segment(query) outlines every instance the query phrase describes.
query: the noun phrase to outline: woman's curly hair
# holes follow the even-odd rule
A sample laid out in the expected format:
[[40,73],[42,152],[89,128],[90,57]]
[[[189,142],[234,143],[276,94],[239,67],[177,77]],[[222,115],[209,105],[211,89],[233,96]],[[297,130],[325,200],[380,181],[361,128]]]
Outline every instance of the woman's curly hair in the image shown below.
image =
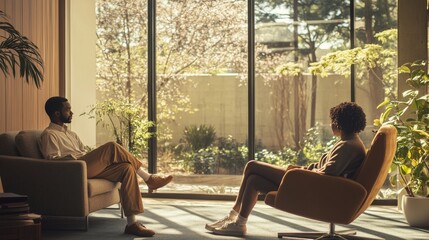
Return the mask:
[[361,107],[355,103],[351,102],[344,102],[330,109],[330,116],[332,123],[339,129],[348,134],[354,133],[358,133],[364,129],[366,125],[366,116]]

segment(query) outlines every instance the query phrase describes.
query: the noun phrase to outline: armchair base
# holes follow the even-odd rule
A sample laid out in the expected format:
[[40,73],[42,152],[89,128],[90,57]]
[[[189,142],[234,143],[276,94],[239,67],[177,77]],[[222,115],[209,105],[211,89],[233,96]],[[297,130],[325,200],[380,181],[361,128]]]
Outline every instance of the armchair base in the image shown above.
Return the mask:
[[335,234],[331,234],[324,232],[301,232],[291,233],[287,232],[289,233],[278,233],[278,238],[284,238],[282,237],[288,238],[311,239],[315,239],[319,240],[320,239],[341,239],[343,240],[350,239],[349,237],[353,236],[353,240],[354,239],[356,232],[354,232],[351,234],[345,234],[337,232],[333,233]]
[[357,231],[353,230],[349,230],[335,231],[335,225],[332,223],[330,223],[330,229],[328,233],[326,232],[296,232],[278,233],[278,238],[292,238],[297,239],[295,238],[304,239],[314,239],[318,240],[325,239],[338,239],[342,240],[357,239],[371,239],[371,238],[355,236]]

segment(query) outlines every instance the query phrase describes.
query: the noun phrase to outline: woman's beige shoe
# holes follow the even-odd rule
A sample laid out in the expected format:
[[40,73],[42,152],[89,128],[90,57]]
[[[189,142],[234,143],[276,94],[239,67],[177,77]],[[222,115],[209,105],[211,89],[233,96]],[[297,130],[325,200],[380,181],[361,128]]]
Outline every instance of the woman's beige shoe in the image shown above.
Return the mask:
[[232,219],[231,219],[230,215],[228,215],[223,218],[222,219],[210,224],[206,224],[205,227],[206,230],[213,231],[217,228],[221,227],[226,223],[232,222],[234,220]]
[[216,228],[213,231],[213,233],[218,235],[237,236],[244,236],[246,233],[247,229],[246,224],[242,224],[235,222],[227,222],[229,223],[225,223],[222,227]]
[[164,186],[171,182],[171,181],[173,178],[173,176],[169,175],[165,177],[162,177],[158,175],[152,174],[146,183],[148,187],[148,192],[151,193],[155,190]]

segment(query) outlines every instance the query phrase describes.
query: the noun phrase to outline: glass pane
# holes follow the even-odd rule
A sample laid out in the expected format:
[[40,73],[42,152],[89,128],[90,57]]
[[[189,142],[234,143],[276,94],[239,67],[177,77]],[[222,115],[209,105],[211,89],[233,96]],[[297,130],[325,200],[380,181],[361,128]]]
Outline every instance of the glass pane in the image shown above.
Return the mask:
[[321,154],[329,149],[332,144],[332,134],[330,129],[329,109],[341,102],[350,100],[350,74],[346,76],[331,73],[327,75],[313,74],[309,67],[312,63],[320,61],[322,57],[337,50],[350,49],[349,1],[337,0],[309,1],[261,1],[256,5],[257,16],[256,31],[257,49],[256,70],[257,74],[256,95],[256,136],[258,144],[256,158],[259,160],[282,166],[289,164],[305,165],[318,160]]
[[247,73],[247,4],[244,0],[190,1],[167,1],[157,1],[157,103],[158,125],[158,170],[163,173],[171,173],[175,175],[174,183],[159,190],[197,193],[232,194],[239,185],[240,176],[247,157],[246,141],[247,137],[247,89],[246,85]]
[[144,167],[147,167],[147,107],[147,12],[147,1],[139,0],[96,0],[96,27],[97,43],[96,61],[97,70],[96,75],[97,95],[97,102],[95,107],[97,120],[97,146],[109,140],[115,141],[121,144],[142,160]]
[[[374,119],[378,119],[383,109],[377,109],[377,106],[387,97],[391,99],[396,99],[397,95],[397,0],[378,1],[374,2],[361,0],[356,2],[356,41],[357,45],[366,51],[365,56],[356,66],[356,100],[365,110],[367,117],[367,126],[366,131],[362,134],[368,146],[378,127],[374,126]],[[388,178],[379,194],[378,198],[396,198],[396,190],[392,188]],[[369,64],[370,60],[374,62],[374,66]]]

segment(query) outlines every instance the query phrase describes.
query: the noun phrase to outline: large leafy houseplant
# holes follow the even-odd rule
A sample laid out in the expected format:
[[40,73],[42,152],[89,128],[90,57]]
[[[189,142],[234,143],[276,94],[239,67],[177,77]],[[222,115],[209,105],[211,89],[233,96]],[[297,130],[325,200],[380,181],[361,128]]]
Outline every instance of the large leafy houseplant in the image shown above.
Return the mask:
[[397,149],[391,169],[392,173],[397,172],[399,181],[404,188],[407,194],[412,197],[417,196],[423,196],[428,197],[429,177],[429,95],[427,92],[429,84],[429,75],[425,70],[426,65],[426,61],[417,61],[412,63],[406,64],[399,68],[399,73],[408,75],[406,82],[409,88],[402,92],[402,100],[391,100],[387,99],[378,107],[385,107],[385,111],[381,114],[380,118],[376,120],[375,125],[386,124],[392,124],[398,129],[397,145]]
[[20,77],[25,77],[27,83],[29,83],[31,78],[38,89],[43,81],[43,60],[36,45],[14,28],[12,24],[7,21],[6,14],[0,10],[0,70],[5,76],[11,73],[15,78],[17,69],[19,66],[19,73]]

